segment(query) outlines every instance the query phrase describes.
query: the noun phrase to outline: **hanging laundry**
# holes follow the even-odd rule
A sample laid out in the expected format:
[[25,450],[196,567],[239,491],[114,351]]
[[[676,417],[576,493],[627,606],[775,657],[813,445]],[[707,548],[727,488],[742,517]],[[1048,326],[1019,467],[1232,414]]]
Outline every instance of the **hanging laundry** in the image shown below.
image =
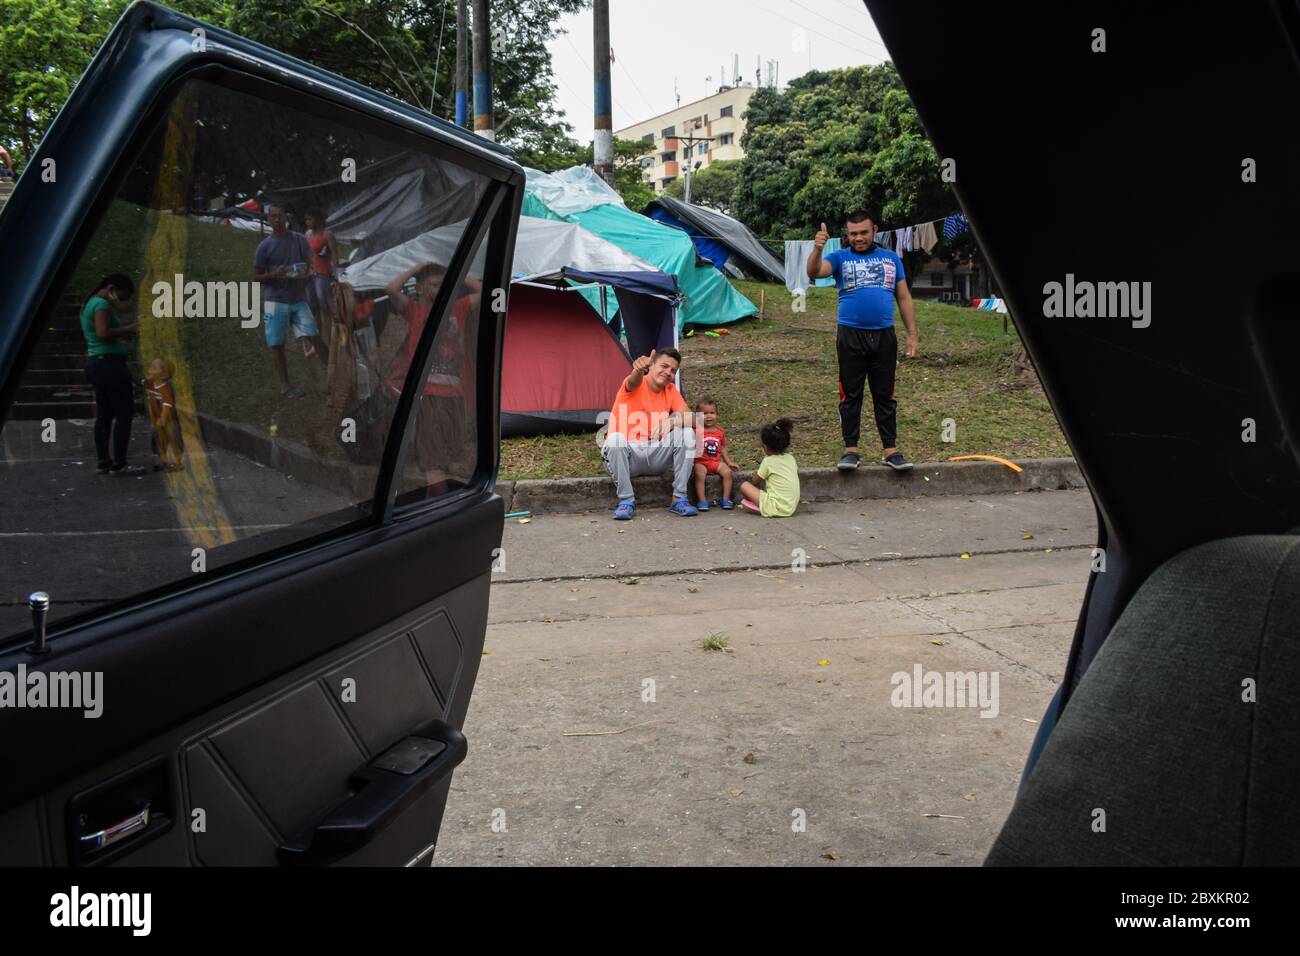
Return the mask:
[[968,227],[967,217],[962,213],[958,213],[949,216],[944,219],[943,232],[944,239],[951,239],[966,231]]
[[935,228],[934,221],[921,224],[915,227],[914,242],[916,248],[923,249],[926,253],[930,253],[938,241],[938,235]]
[[887,249],[893,249],[894,235],[894,231],[890,230],[877,233],[874,240],[877,245]]
[[913,228],[910,226],[897,230],[897,245],[895,251],[900,254],[913,251]]
[[[807,289],[809,285],[824,286],[834,286],[833,276],[811,282],[808,278],[806,270],[807,261],[812,252],[813,240],[806,240],[785,240],[784,268],[786,287],[793,294]],[[833,237],[828,240],[823,249],[823,258],[840,248],[840,239]]]

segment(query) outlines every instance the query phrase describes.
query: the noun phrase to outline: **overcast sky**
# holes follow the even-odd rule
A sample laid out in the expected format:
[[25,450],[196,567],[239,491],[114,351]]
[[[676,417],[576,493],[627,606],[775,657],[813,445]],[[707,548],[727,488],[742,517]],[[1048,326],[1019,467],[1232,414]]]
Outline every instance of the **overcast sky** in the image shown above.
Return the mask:
[[[733,57],[738,54],[742,78],[754,81],[758,58],[780,61],[778,77],[781,86],[810,68],[825,69],[879,63],[889,57],[862,0],[698,0],[647,5],[645,0],[610,0],[610,32],[615,61],[611,67],[615,130],[640,122],[674,107],[674,77],[683,105],[716,91],[724,69],[727,82],[732,82]],[[588,10],[560,21],[566,32],[550,43],[559,101],[579,143],[589,142],[593,136],[592,13]]]

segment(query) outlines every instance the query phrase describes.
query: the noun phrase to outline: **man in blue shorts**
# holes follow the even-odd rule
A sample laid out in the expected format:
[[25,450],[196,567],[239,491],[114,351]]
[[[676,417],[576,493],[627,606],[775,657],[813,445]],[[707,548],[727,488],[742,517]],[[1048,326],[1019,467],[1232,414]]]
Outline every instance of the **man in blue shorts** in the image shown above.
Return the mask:
[[894,325],[895,300],[907,329],[906,358],[916,357],[918,344],[914,306],[900,257],[890,250],[877,246],[873,240],[879,226],[875,217],[860,209],[847,216],[847,246],[822,259],[822,250],[829,237],[825,222],[814,238],[814,247],[807,264],[807,275],[812,279],[834,276],[838,292],[837,354],[839,369],[839,411],[845,450],[837,466],[842,472],[856,469],[860,463],[858,444],[865,382],[870,388],[876,424],[883,448],[882,464],[900,471],[914,467],[896,448],[897,408],[894,393],[898,346]]
[[328,364],[328,352],[312,314],[306,293],[311,257],[310,245],[304,235],[287,229],[285,209],[277,204],[268,208],[267,219],[272,228],[272,234],[261,241],[255,253],[255,280],[261,283],[263,306],[263,322],[267,344],[271,348],[274,366],[280,382],[283,398],[302,398],[306,393],[302,388],[290,385],[284,349],[288,331],[292,327],[295,337],[308,339],[323,364]]

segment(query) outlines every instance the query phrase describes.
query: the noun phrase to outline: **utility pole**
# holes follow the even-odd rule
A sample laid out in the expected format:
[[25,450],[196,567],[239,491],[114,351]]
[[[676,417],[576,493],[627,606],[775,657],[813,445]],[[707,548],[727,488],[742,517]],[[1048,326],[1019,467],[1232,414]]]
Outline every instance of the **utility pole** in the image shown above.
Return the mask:
[[495,140],[492,98],[490,12],[490,0],[473,0],[473,43],[472,58],[473,80],[473,126],[475,134],[489,140]]
[[457,127],[468,128],[470,124],[469,109],[469,62],[468,13],[467,0],[457,0],[455,83],[455,120]]
[[[692,159],[684,159],[684,201],[689,205],[691,200],[691,183],[693,176]],[[683,144],[694,153],[694,147],[696,143],[705,144],[711,141],[715,137],[705,136],[696,137],[689,133],[678,136],[679,144]],[[695,165],[700,165],[698,160]]]
[[615,180],[612,123],[612,94],[610,73],[609,24],[609,0],[593,0],[594,34],[593,66],[594,74],[594,136],[593,151],[595,172],[613,187]]

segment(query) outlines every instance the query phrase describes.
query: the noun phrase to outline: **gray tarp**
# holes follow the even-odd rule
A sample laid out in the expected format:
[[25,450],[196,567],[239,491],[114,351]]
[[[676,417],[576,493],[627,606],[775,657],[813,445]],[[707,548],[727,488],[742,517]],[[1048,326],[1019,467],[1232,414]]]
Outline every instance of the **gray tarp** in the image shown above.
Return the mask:
[[[522,216],[519,221],[512,271],[514,279],[555,275],[566,267],[585,272],[659,272],[653,265],[573,223]],[[430,261],[445,265],[449,263],[467,223],[463,221],[428,231],[390,249],[347,266],[339,279],[360,292],[381,290],[394,277],[422,262]],[[470,275],[481,276],[484,250],[480,249],[470,267]]]
[[660,196],[647,205],[643,213],[649,216],[649,210],[657,205],[670,215],[722,245],[738,260],[742,269],[753,277],[766,278],[779,282],[784,280],[783,264],[744,224],[733,218],[710,208],[683,202],[667,196]]

